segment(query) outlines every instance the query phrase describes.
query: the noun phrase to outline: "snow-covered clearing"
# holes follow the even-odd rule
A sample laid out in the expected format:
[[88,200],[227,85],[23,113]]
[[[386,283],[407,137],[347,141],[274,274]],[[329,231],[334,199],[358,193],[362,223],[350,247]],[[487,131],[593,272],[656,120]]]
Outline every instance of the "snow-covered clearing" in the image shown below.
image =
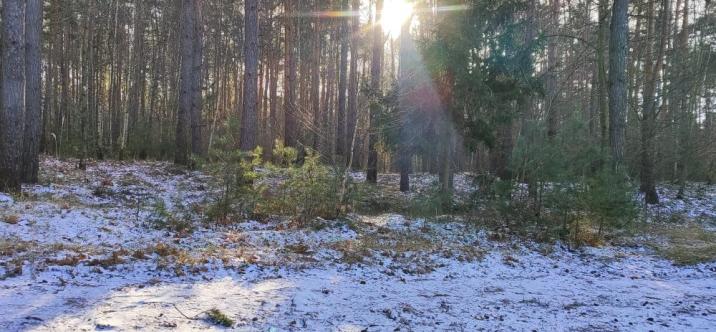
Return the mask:
[[[133,163],[103,162],[90,165],[86,172],[74,170],[74,164],[50,159],[42,161],[43,182],[53,184],[25,187],[24,197],[0,196],[0,302],[0,331],[164,330],[223,330],[206,319],[208,310],[216,308],[235,321],[233,328],[242,331],[474,331],[478,330],[599,331],[707,331],[716,329],[716,262],[683,267],[658,257],[646,246],[589,248],[570,250],[564,246],[491,240],[491,234],[478,226],[455,222],[434,222],[408,219],[399,215],[353,216],[343,221],[320,220],[307,228],[295,228],[288,221],[276,220],[218,227],[200,226],[192,234],[175,234],[151,226],[161,200],[168,211],[201,225],[202,208],[216,195],[211,178],[198,172],[186,172],[166,163]],[[698,200],[680,205],[669,199],[655,214],[677,213],[697,219],[712,230],[716,199],[714,187],[703,187]],[[429,175],[417,183],[431,183]]]

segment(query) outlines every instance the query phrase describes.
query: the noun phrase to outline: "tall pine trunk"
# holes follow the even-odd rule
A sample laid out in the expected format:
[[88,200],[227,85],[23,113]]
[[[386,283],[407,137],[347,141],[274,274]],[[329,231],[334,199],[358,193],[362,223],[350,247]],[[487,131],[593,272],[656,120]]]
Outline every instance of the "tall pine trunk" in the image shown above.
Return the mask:
[[23,121],[24,105],[23,101],[24,87],[24,61],[25,57],[23,33],[23,5],[25,1],[19,0],[4,0],[2,8],[2,68],[0,74],[0,123],[2,127],[0,131],[0,191],[20,191],[21,174],[20,170],[23,130]]
[[[559,93],[557,69],[559,66],[559,59],[557,37],[550,37],[547,48],[547,75],[546,88],[548,96],[547,105],[547,134],[549,138],[554,138],[557,134],[559,123],[559,106],[558,108]],[[550,24],[552,29],[559,29],[560,0],[550,0],[550,16],[551,20]]]
[[202,4],[202,0],[195,0],[194,5],[194,20],[192,60],[192,65],[191,100],[191,111],[190,115],[191,125],[191,150],[193,154],[200,156],[204,155],[204,149],[202,139],[202,120],[203,98],[202,92],[203,80],[203,27]]
[[648,15],[648,38],[656,38],[656,54],[652,55],[650,51],[654,42],[648,39],[647,54],[647,60],[645,64],[645,71],[644,78],[645,84],[643,95],[641,133],[642,137],[640,178],[641,182],[640,190],[644,193],[646,204],[658,204],[659,198],[655,188],[654,161],[654,142],[656,131],[656,115],[657,102],[656,93],[657,81],[663,66],[663,57],[665,52],[670,8],[670,0],[661,0],[662,6],[660,11],[658,33],[656,25],[653,20],[653,4],[648,4],[649,8]]
[[180,42],[181,54],[182,58],[180,67],[179,98],[175,143],[175,163],[181,165],[189,166],[190,162],[190,120],[192,108],[192,104],[193,56],[194,10],[193,0],[181,0]]
[[624,163],[624,151],[625,133],[627,109],[627,63],[628,41],[628,12],[629,0],[614,0],[610,29],[609,84],[609,142],[612,158],[615,165],[620,166]]
[[[345,158],[347,161],[346,154],[347,139],[346,136],[346,111],[347,89],[348,67],[348,39],[349,35],[348,30],[348,25],[344,17],[340,23],[340,31],[341,36],[340,41],[340,57],[339,68],[338,91],[338,101],[336,129],[336,154],[341,158]],[[342,0],[342,9],[347,9],[347,0]]]
[[[383,56],[383,32],[380,24],[383,1],[377,0],[376,4],[373,37],[371,69],[371,92],[377,97],[381,95],[381,83]],[[381,110],[377,98],[371,102],[369,121],[368,152],[368,156],[367,175],[366,179],[368,183],[377,183],[378,165],[378,153],[376,148],[378,137],[376,130],[377,124],[376,125],[377,113]]]
[[[356,133],[357,128],[358,110],[358,92],[359,88],[358,63],[360,44],[360,19],[359,15],[354,15],[351,26],[351,40],[350,51],[351,55],[349,69],[350,79],[348,91],[347,126],[347,145],[346,150],[354,153],[355,149],[353,137]],[[352,11],[357,14],[360,10],[360,0],[352,0]],[[357,164],[356,160],[356,156],[350,156],[353,165]]]
[[144,4],[145,1],[139,0],[135,0],[135,16],[134,29],[132,74],[131,85],[128,104],[128,124],[126,130],[125,140],[129,143],[130,149],[138,147],[142,144],[138,136],[138,121],[141,104],[141,98],[143,98],[144,88],[144,69],[146,60],[144,54],[144,44],[145,40],[144,35],[145,26],[144,13],[145,9]]
[[25,57],[25,123],[23,144],[22,181],[35,184],[38,180],[39,156],[41,133],[42,105],[41,82],[41,41],[42,19],[42,0],[27,0],[25,12],[25,36],[26,42]]
[[296,91],[296,67],[297,63],[296,52],[296,26],[293,18],[289,15],[295,8],[295,0],[284,0],[285,32],[285,41],[284,82],[284,114],[285,118],[284,131],[284,135],[285,145],[289,147],[297,147],[298,140],[297,137],[297,126]]
[[245,32],[244,46],[245,60],[243,109],[241,123],[241,150],[246,151],[253,150],[256,146],[257,111],[258,101],[258,14],[258,0],[245,0],[245,15],[244,34]]
[[403,24],[401,29],[400,40],[398,86],[398,101],[400,130],[400,140],[398,148],[398,165],[400,173],[400,192],[408,192],[410,189],[410,179],[412,152],[408,124],[409,112],[412,107],[409,95],[412,93],[412,84],[410,80],[411,73],[413,69],[410,57],[414,56],[415,49],[410,34],[410,25],[412,17]]
[[[322,40],[321,29],[321,19],[317,16],[313,21],[312,39],[311,68],[310,96],[311,104],[311,109],[313,117],[312,122],[312,147],[315,151],[319,151],[321,129],[320,124],[321,109],[320,108],[320,74],[321,44]],[[320,7],[316,4],[316,11],[320,10]]]

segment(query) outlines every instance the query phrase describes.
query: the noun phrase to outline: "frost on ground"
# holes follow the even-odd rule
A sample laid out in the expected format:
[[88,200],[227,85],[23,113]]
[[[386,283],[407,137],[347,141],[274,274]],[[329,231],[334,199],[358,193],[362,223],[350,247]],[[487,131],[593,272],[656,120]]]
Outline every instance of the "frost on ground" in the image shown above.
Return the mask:
[[[217,309],[230,318],[237,330],[284,331],[436,331],[514,330],[659,331],[707,331],[716,328],[716,262],[681,267],[659,257],[648,246],[612,247],[569,250],[563,246],[491,240],[491,232],[460,222],[432,222],[390,214],[375,216],[353,215],[342,221],[317,220],[307,228],[297,228],[285,221],[248,222],[230,226],[209,226],[202,222],[202,208],[216,196],[211,178],[198,172],[187,172],[166,163],[133,163],[103,162],[89,166],[86,172],[74,170],[74,164],[50,159],[43,161],[43,185],[26,187],[22,198],[0,194],[0,314],[0,331],[50,330],[191,330],[224,329],[208,319],[207,311]],[[170,232],[157,227],[158,214],[170,214],[199,225],[193,232]],[[700,211],[694,218],[708,219],[716,203],[707,198],[688,206],[665,205],[665,210]],[[713,197],[714,189],[705,187],[703,197]],[[417,183],[433,183],[428,175]]]

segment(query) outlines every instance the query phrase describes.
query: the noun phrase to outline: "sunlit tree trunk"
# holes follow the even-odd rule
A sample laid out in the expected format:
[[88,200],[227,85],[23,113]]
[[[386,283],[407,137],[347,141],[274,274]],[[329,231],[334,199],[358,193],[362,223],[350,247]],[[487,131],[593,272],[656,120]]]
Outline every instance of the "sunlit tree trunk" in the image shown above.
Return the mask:
[[245,58],[243,112],[241,123],[241,150],[246,151],[253,150],[256,146],[256,138],[258,95],[258,38],[258,0],[245,0],[245,30],[244,48]]
[[[360,19],[359,15],[354,15],[351,25],[351,39],[350,50],[351,54],[349,71],[350,77],[348,92],[347,127],[347,151],[354,151],[356,147],[352,146],[353,138],[357,129],[358,109],[358,98],[359,86],[358,65],[359,51],[361,42],[360,37]],[[352,0],[352,11],[359,14],[360,8],[360,0]],[[357,164],[356,160],[356,156],[352,156],[353,164]]]
[[[346,146],[347,142],[346,137],[346,110],[347,90],[348,68],[348,46],[349,32],[348,25],[345,19],[342,19],[340,26],[341,35],[340,42],[340,57],[339,68],[338,91],[338,98],[336,130],[336,153],[341,159],[346,157]],[[346,10],[347,8],[347,0],[342,0],[342,4],[341,9]]]
[[[373,33],[372,59],[371,64],[371,91],[376,97],[381,95],[381,84],[383,57],[383,32],[380,24],[383,1],[377,0],[376,5]],[[377,183],[378,167],[378,153],[376,149],[378,137],[376,130],[377,124],[376,125],[377,113],[381,110],[377,100],[373,100],[371,105],[369,121],[368,152],[367,179],[367,183]]]
[[408,95],[411,93],[410,88],[410,82],[411,68],[409,68],[410,57],[415,55],[410,53],[416,50],[411,46],[413,42],[410,35],[410,28],[411,18],[404,23],[401,29],[399,59],[398,88],[398,101],[400,129],[400,140],[398,150],[398,165],[400,173],[400,192],[408,192],[410,189],[410,177],[412,152],[407,125],[409,113],[411,107]]
[[[312,40],[311,78],[310,89],[310,97],[312,116],[312,147],[315,151],[319,151],[319,146],[321,133],[320,120],[321,115],[320,102],[320,72],[322,39],[321,24],[321,17],[317,17],[313,19]],[[316,6],[316,11],[320,10],[320,6]]]
[[285,119],[284,132],[285,145],[289,147],[297,147],[297,115],[295,95],[296,87],[296,67],[297,63],[296,54],[296,28],[294,18],[289,15],[295,8],[295,0],[284,0],[285,28],[285,39],[284,84],[284,111]]

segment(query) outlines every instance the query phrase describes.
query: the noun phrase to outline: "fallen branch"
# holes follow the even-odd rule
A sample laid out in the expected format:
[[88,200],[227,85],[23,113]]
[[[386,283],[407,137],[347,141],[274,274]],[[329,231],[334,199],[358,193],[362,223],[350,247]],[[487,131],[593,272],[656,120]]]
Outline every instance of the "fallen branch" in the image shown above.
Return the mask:
[[203,311],[192,317],[190,317],[185,314],[178,308],[176,304],[172,304],[176,311],[185,318],[189,320],[200,320],[198,317],[203,314],[206,313],[207,313],[207,311]]

